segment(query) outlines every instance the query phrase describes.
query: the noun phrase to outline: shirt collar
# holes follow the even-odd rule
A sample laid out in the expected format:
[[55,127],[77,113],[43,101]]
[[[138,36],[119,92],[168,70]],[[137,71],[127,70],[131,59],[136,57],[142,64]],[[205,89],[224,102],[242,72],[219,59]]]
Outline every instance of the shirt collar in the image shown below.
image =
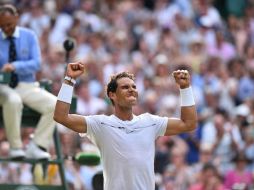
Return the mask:
[[[12,37],[18,38],[20,35],[20,28],[17,26],[15,29],[14,33],[13,33]],[[2,38],[5,39],[7,38],[6,34],[2,31]]]

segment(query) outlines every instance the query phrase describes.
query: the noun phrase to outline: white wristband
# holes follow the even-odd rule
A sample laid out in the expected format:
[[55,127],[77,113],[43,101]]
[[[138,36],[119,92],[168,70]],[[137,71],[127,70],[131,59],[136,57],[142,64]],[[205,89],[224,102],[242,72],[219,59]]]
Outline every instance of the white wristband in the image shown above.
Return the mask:
[[181,106],[191,106],[195,105],[194,97],[193,94],[192,89],[191,87],[187,87],[189,88],[180,89],[180,96],[181,102]]
[[70,104],[71,104],[73,92],[73,86],[71,86],[67,84],[63,83],[59,92],[58,95],[57,99],[60,101]]

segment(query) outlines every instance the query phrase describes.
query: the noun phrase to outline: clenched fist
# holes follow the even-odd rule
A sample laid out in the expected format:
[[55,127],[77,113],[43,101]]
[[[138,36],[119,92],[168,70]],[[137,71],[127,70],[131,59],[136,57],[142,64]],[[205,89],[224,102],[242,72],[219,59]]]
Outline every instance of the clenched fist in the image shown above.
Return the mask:
[[172,75],[174,78],[176,82],[180,87],[181,89],[186,88],[188,88],[190,85],[190,75],[188,71],[186,70],[176,70],[178,71],[174,71],[172,74]]
[[66,75],[70,77],[75,79],[84,73],[84,69],[85,69],[84,63],[83,63],[79,61],[80,62],[69,63],[67,66]]

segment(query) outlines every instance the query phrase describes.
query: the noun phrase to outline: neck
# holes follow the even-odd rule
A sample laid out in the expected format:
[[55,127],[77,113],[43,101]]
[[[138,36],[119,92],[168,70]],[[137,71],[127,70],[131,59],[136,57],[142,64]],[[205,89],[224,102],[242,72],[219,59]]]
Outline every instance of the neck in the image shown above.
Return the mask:
[[120,119],[124,121],[127,120],[131,120],[133,119],[133,115],[132,108],[123,108],[115,107],[114,115],[118,117]]

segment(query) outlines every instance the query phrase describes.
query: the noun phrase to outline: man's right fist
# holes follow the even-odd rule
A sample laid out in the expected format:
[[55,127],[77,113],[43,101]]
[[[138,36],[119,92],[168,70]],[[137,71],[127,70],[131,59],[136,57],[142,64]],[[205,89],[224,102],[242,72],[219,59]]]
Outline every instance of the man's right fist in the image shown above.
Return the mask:
[[70,77],[75,79],[84,73],[84,69],[85,69],[84,63],[83,63],[79,61],[80,62],[70,63],[67,65],[66,75]]

